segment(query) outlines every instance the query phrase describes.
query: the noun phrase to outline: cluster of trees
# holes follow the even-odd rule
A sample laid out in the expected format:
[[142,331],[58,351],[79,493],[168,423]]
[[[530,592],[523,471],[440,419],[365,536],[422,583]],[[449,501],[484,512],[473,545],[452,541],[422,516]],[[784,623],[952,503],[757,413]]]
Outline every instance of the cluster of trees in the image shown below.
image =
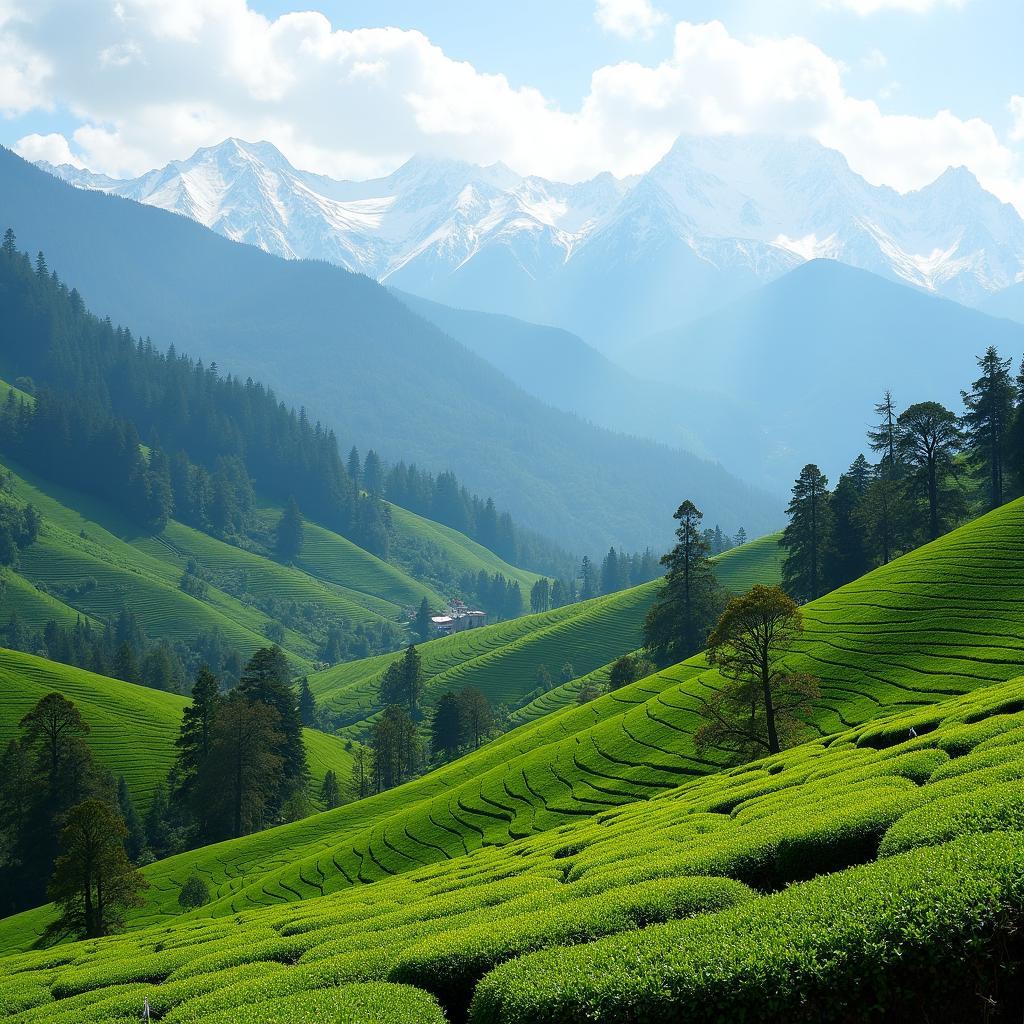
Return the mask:
[[889,391],[875,408],[877,420],[866,436],[876,462],[860,454],[831,491],[826,477],[814,463],[804,467],[794,485],[788,511],[789,523],[781,542],[788,552],[783,566],[785,589],[799,601],[812,600],[956,526],[968,515],[994,508],[1010,497],[1024,492],[1024,363],[1016,379],[1011,374],[1011,363],[990,346],[978,360],[980,375],[962,395],[964,411],[959,415],[934,400],[916,403],[900,411]]
[[16,567],[19,560],[20,553],[37,540],[42,522],[42,518],[36,509],[30,504],[22,506],[6,497],[11,487],[11,474],[0,471],[0,565]]
[[176,761],[168,782],[167,836],[175,832],[188,843],[206,843],[243,835],[309,813],[306,792],[309,774],[302,734],[302,715],[315,716],[308,689],[300,696],[292,682],[290,668],[282,652],[277,647],[259,650],[246,665],[237,686],[224,693],[215,674],[202,667],[193,686],[191,702],[183,713]]
[[382,494],[388,501],[448,526],[470,537],[511,564],[520,565],[555,576],[569,575],[572,560],[557,545],[515,524],[509,512],[498,510],[490,497],[483,499],[469,492],[449,470],[436,475],[402,461],[387,468],[376,453],[370,450],[361,465],[358,451],[353,447],[348,456],[349,473],[369,492]]
[[233,685],[241,674],[243,663],[237,652],[228,645],[219,631],[198,635],[191,643],[155,641],[148,638],[132,611],[124,609],[100,630],[82,618],[69,628],[50,620],[41,630],[34,631],[25,626],[16,614],[12,614],[2,632],[4,646],[107,676],[169,692],[186,693],[189,680],[200,664],[210,664],[227,683]]
[[95,763],[86,739],[90,729],[75,705],[59,693],[50,692],[20,719],[17,737],[11,740],[0,758],[0,917],[52,899],[62,910],[48,937],[98,937],[119,928],[125,908],[138,904],[145,883],[128,856],[141,857],[145,850],[145,832],[122,777],[118,783]]

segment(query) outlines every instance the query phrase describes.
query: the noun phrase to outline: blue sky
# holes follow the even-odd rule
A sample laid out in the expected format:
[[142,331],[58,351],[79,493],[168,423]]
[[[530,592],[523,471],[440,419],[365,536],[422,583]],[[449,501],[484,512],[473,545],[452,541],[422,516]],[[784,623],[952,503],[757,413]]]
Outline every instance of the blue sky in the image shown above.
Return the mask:
[[295,163],[339,176],[360,177],[388,171],[414,152],[431,152],[481,162],[503,160],[519,170],[576,180],[606,169],[625,175],[649,168],[680,132],[765,131],[814,137],[841,150],[868,179],[903,189],[921,186],[951,164],[966,164],[994,192],[1024,208],[1024,66],[1020,59],[1024,6],[1019,0],[528,0],[515,3],[405,0],[109,0],[0,0],[0,140],[30,157],[68,159],[113,174],[135,174],[231,134],[274,141]]

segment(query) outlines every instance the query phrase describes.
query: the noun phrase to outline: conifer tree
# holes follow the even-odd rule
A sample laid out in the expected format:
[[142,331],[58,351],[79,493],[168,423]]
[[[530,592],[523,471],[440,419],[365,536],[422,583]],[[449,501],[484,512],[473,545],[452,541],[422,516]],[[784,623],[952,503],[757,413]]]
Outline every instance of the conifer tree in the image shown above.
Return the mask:
[[303,519],[297,502],[294,497],[289,497],[287,504],[278,521],[275,532],[275,546],[277,555],[285,562],[291,562],[298,558],[302,548],[303,540]]
[[832,516],[829,501],[828,480],[816,465],[810,463],[804,467],[793,486],[791,499],[786,511],[790,520],[779,543],[788,550],[783,565],[783,579],[787,591],[800,602],[818,598],[824,592],[824,564],[831,540]]
[[463,741],[462,723],[459,702],[454,692],[446,690],[435,706],[431,721],[431,748],[435,754],[450,759],[456,755]]
[[954,457],[962,448],[962,436],[956,415],[939,403],[928,401],[909,406],[898,418],[898,451],[903,460],[915,471],[913,482],[926,499],[928,517],[927,538],[934,541],[940,534],[951,496],[945,486],[945,477],[954,471]]
[[417,612],[414,624],[414,630],[421,641],[425,642],[430,639],[432,625],[429,602],[426,597],[423,597]]
[[325,775],[321,786],[320,795],[320,799],[328,809],[333,809],[340,806],[341,800],[340,787],[338,782],[337,775],[333,769],[328,769]]
[[198,671],[192,690],[191,701],[183,711],[179,735],[175,742],[178,749],[172,777],[175,797],[189,808],[196,821],[201,836],[208,835],[209,825],[204,796],[197,787],[207,767],[213,740],[213,731],[218,711],[222,703],[218,679],[204,664]]
[[145,845],[145,832],[142,822],[134,805],[125,779],[123,775],[118,778],[117,789],[117,801],[119,810],[126,829],[125,844],[125,849],[128,856],[133,862],[137,861]]
[[646,616],[643,632],[645,645],[657,664],[664,666],[683,660],[699,650],[721,604],[720,593],[700,526],[704,514],[688,499],[673,514],[679,525],[676,530],[677,544],[661,561],[667,568],[664,586]]
[[982,372],[980,377],[974,381],[971,390],[961,392],[965,413],[962,420],[965,434],[966,449],[972,469],[984,484],[987,507],[992,510],[1003,503],[1007,440],[1011,425],[1016,392],[1010,373],[1011,359],[1000,359],[997,348],[989,346],[983,356],[976,360]]
[[301,724],[306,727],[315,727],[317,715],[317,704],[307,678],[303,677],[300,682],[299,695],[299,713]]

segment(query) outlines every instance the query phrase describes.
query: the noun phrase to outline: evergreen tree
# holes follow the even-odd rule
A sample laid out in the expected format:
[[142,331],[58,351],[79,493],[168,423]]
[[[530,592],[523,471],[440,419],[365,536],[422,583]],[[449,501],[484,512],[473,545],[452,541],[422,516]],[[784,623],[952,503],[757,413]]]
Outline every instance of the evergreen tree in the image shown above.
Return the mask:
[[338,781],[336,773],[332,769],[328,769],[325,775],[321,786],[320,795],[320,799],[328,809],[333,809],[338,807],[341,803],[340,787]]
[[414,624],[414,631],[421,641],[425,642],[430,639],[432,626],[430,606],[426,597],[423,597],[417,612]]
[[437,702],[432,715],[431,724],[431,748],[435,754],[449,760],[456,755],[463,742],[462,722],[459,702],[453,691],[446,691]]
[[747,533],[742,525],[738,529],[734,539],[735,546],[741,546],[747,543]]
[[402,698],[408,714],[415,720],[420,714],[419,703],[423,686],[422,658],[414,645],[409,645],[402,660],[401,667],[401,676]]
[[530,604],[532,612],[537,613],[547,611],[551,605],[551,583],[546,577],[542,577],[531,586]]
[[676,530],[677,544],[661,561],[667,568],[664,585],[648,612],[643,627],[645,645],[658,665],[665,666],[683,660],[699,650],[720,605],[719,590],[700,529],[703,513],[690,501],[685,501],[673,515],[679,524]]
[[901,457],[915,472],[911,482],[925,498],[928,511],[927,539],[934,540],[940,535],[944,520],[952,504],[949,493],[945,487],[945,477],[954,471],[954,457],[961,450],[962,436],[956,416],[939,403],[930,401],[912,405],[898,417],[898,450]]
[[317,706],[315,698],[309,685],[308,678],[304,677],[300,680],[299,701],[299,715],[301,724],[306,727],[315,728],[317,717]]
[[125,848],[127,855],[133,862],[137,862],[145,846],[145,829],[131,798],[124,776],[120,776],[117,785],[117,796],[118,808],[126,829]]
[[352,786],[356,799],[362,799],[369,795],[370,791],[371,777],[372,750],[361,743],[356,745],[353,751]]
[[477,749],[493,727],[493,713],[489,702],[484,694],[477,688],[470,686],[458,691],[457,701],[462,734]]
[[415,725],[406,710],[402,706],[391,704],[374,721],[371,734],[372,765],[374,785],[377,792],[382,792],[402,783],[413,776],[418,769],[420,753],[419,740]]
[[382,493],[383,483],[383,470],[381,461],[375,451],[371,449],[367,453],[364,461],[362,473],[363,487],[372,498],[378,496]]
[[291,679],[291,672],[283,652],[277,646],[258,650],[245,667],[237,688],[238,692],[249,701],[261,703],[275,712],[274,728],[279,737],[279,744],[272,752],[281,760],[276,797],[268,800],[268,813],[275,814],[291,796],[305,789],[308,778],[308,767],[303,739],[299,704]]
[[786,511],[790,520],[779,543],[788,550],[783,565],[783,578],[787,591],[799,601],[814,600],[824,592],[824,567],[831,541],[832,514],[829,502],[828,481],[815,464],[808,464],[803,468],[792,489],[792,497]]
[[291,496],[277,524],[275,534],[275,549],[278,556],[282,561],[289,562],[295,561],[301,552],[303,540],[303,518],[295,498]]
[[173,840],[171,825],[172,812],[167,789],[162,783],[157,785],[149,808],[144,819],[144,828],[146,844],[155,857],[159,859],[166,856],[172,852]]
[[601,593],[606,594],[611,594],[621,589],[624,584],[621,569],[619,556],[614,547],[611,547],[602,563],[601,576]]
[[231,692],[219,709],[214,723],[210,754],[199,780],[199,788],[207,805],[214,834],[224,837],[236,837],[250,833],[265,826],[281,805],[283,758],[280,752],[286,747],[284,734],[279,730],[280,716],[273,706],[256,699],[247,699],[240,686]]
[[89,799],[72,808],[68,814],[61,836],[61,850],[48,891],[50,898],[60,906],[60,917],[47,930],[51,937],[68,936],[90,938],[103,937],[123,927],[123,910],[142,905],[142,892],[149,886],[142,875],[134,869],[125,852],[123,841],[127,835],[125,824],[109,805],[100,800]]
[[217,678],[205,664],[199,670],[192,690],[191,701],[182,712],[182,722],[176,743],[177,751],[175,766],[172,776],[175,799],[187,807],[195,819],[202,837],[206,837],[210,829],[204,795],[200,790],[198,784],[204,773],[210,756],[215,721],[222,702]]
[[826,589],[834,589],[861,576],[871,568],[864,533],[863,502],[868,486],[863,481],[864,470],[871,474],[865,459],[863,467],[858,460],[853,464],[848,472],[842,475],[829,500],[829,507],[831,518],[831,538],[824,555],[823,572]]
[[579,573],[580,587],[580,600],[584,601],[592,598],[598,595],[598,587],[592,562],[588,556],[584,556],[581,562]]
[[1016,393],[1010,372],[1011,360],[1000,358],[996,347],[989,346],[984,355],[977,360],[982,375],[973,383],[971,390],[961,392],[965,413],[963,417],[967,455],[972,469],[984,483],[987,507],[992,510],[1003,503],[1007,440],[1011,424]]
[[355,486],[359,487],[362,476],[362,471],[360,457],[357,448],[353,445],[349,452],[347,460],[347,472],[349,477]]

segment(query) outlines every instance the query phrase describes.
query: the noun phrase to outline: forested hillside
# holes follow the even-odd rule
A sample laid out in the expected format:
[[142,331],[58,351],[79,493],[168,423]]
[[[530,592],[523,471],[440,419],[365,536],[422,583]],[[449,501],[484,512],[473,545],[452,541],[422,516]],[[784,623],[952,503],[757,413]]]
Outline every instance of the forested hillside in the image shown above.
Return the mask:
[[570,547],[602,551],[612,544],[635,550],[665,544],[665,524],[683,486],[730,533],[742,524],[753,536],[779,526],[778,502],[736,480],[720,467],[680,451],[602,431],[525,395],[494,369],[412,313],[375,283],[325,264],[281,260],[221,238],[191,221],[124,200],[76,190],[4,151],[0,152],[0,222],[11,225],[23,246],[43,251],[65,279],[76,284],[89,307],[150,334],[161,352],[170,346],[217,363],[221,371],[272,381],[278,394],[345,438],[374,449],[390,461],[410,460],[434,472],[453,470],[472,490],[489,494],[518,521]]

